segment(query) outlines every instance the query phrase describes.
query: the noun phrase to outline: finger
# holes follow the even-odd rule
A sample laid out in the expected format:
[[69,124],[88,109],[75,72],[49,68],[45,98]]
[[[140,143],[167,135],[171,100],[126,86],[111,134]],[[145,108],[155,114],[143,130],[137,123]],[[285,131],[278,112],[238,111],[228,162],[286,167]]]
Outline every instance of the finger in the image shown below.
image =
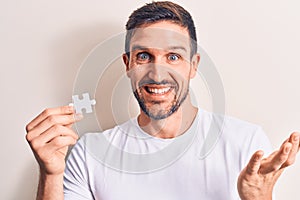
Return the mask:
[[291,152],[296,153],[299,151],[300,141],[300,133],[296,132],[292,133],[289,139],[289,142],[292,143],[292,147]]
[[[57,151],[61,149],[69,146],[72,145],[76,144],[77,140],[70,136],[60,136],[53,138],[53,139],[43,147],[46,149],[47,153],[55,153]],[[51,154],[47,154],[49,155]]]
[[82,115],[80,114],[76,114],[75,118],[74,115],[70,114],[72,115],[52,115],[46,118],[46,119],[36,126],[35,127],[35,128],[28,132],[26,138],[29,142],[40,135],[40,134],[44,132],[50,128],[55,125],[70,125],[79,120],[82,119]]
[[72,125],[74,124],[70,124],[68,125],[64,126],[66,127],[72,129]]
[[73,138],[74,137],[68,136],[58,136],[42,147],[38,149],[36,153],[37,153],[38,157],[43,160],[43,159],[48,158],[49,158],[49,155],[53,155],[58,151],[61,149],[65,148],[71,145],[73,145],[78,141]]
[[288,142],[284,142],[281,147],[279,151],[277,151],[273,158],[270,160],[266,159],[269,161],[263,163],[261,168],[260,173],[265,174],[274,172],[278,171],[281,167],[286,161],[290,152],[292,145],[292,144]]
[[[270,162],[273,158],[274,160],[274,157],[279,153],[277,152],[281,150],[280,149],[276,151],[275,151],[272,153],[266,158],[264,158],[265,163],[266,162]],[[284,144],[290,141],[291,139],[291,135],[290,137],[286,139],[283,143]]]
[[251,158],[247,166],[247,173],[251,175],[256,174],[257,174],[260,168],[261,162],[263,155],[263,151],[258,151],[254,153]]
[[282,168],[292,165],[295,161],[298,150],[299,152],[299,148],[300,134],[295,132],[293,133],[292,133],[289,139],[289,143],[293,144],[292,145],[292,146],[287,159],[285,162],[281,167]]
[[50,142],[55,138],[59,136],[68,136],[72,137],[76,140],[78,139],[78,135],[71,129],[64,126],[59,125],[55,125],[55,126],[48,130],[44,133],[41,135],[40,139],[42,143],[48,143]]
[[292,144],[289,142],[285,142],[281,147],[279,152],[278,153],[272,160],[274,168],[274,169],[278,169],[286,162],[288,158],[292,148]]
[[52,115],[68,115],[76,113],[73,106],[61,106],[63,107],[51,108],[46,109],[30,122],[26,127],[26,131],[28,132],[32,130],[32,129],[43,121],[48,117]]
[[78,135],[71,129],[61,125],[54,125],[46,131],[37,137],[33,139],[30,143],[33,149],[37,149],[52,141],[55,138],[61,136],[68,136],[72,137],[76,140],[78,139]]

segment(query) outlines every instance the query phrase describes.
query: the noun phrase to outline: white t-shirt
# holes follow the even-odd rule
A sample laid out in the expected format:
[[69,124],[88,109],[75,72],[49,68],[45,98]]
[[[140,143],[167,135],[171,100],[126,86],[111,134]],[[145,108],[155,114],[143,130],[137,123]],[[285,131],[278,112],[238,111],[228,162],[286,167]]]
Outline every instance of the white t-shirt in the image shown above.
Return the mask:
[[64,194],[66,200],[90,199],[105,200],[199,200],[239,199],[237,188],[237,179],[240,172],[247,164],[252,154],[258,150],[263,150],[267,156],[271,151],[271,145],[261,128],[253,124],[229,117],[223,117],[199,109],[197,116],[189,130],[180,136],[170,139],[163,139],[151,136],[144,132],[139,126],[136,118],[132,119],[125,123],[100,133],[93,133],[85,134],[73,148],[68,158],[64,179]]

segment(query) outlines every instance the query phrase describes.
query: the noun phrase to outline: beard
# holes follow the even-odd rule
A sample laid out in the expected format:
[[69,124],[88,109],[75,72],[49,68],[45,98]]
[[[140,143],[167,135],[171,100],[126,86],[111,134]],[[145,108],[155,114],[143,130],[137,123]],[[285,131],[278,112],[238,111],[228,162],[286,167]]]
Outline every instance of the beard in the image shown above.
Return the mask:
[[[164,108],[160,108],[161,107],[160,105],[164,103],[162,102],[151,102],[152,105],[150,106],[146,106],[147,102],[143,96],[138,92],[138,89],[137,89],[133,92],[135,97],[137,100],[140,107],[145,114],[152,119],[157,120],[161,120],[166,118],[170,116],[177,111],[187,97],[189,91],[189,87],[187,87],[186,91],[182,91],[184,92],[182,96],[177,99],[176,100],[176,95],[175,95],[173,100]],[[156,105],[158,108],[154,108]]]

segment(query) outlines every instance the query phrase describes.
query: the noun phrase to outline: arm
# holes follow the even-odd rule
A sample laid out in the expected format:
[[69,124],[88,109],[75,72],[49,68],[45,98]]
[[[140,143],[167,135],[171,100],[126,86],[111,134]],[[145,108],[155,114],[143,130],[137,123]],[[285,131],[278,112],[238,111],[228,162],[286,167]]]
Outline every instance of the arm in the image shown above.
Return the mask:
[[37,197],[36,199],[39,200],[51,200],[53,199],[62,200],[64,199],[63,192],[63,186],[62,188],[63,182],[63,174],[53,175],[49,175],[45,173],[40,170],[40,176],[38,188]]
[[26,138],[31,148],[40,167],[40,177],[37,195],[37,200],[60,200],[64,199],[63,194],[63,175],[65,167],[65,159],[67,151],[69,145],[75,144],[78,138],[77,134],[71,129],[72,124],[80,118],[75,119],[74,114],[74,108],[70,106],[63,106],[65,107],[54,108],[45,110],[28,124],[26,128],[27,133]]
[[272,200],[272,195],[274,186],[276,182],[282,173],[285,168],[293,164],[295,160],[296,155],[299,150],[300,133],[294,133],[285,141],[284,141],[279,150],[276,151],[266,158],[263,159],[263,152],[259,151],[255,152],[251,158],[248,164],[242,171],[239,176],[238,183],[238,191],[240,196],[242,200]]

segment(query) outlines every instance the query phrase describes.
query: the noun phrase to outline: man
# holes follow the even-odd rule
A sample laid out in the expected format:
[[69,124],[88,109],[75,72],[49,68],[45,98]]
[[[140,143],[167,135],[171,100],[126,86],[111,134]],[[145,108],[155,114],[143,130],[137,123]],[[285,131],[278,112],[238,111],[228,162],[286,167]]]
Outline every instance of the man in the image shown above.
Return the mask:
[[[87,134],[81,138],[72,150],[66,165],[65,158],[68,146],[76,143],[78,138],[70,126],[83,117],[76,114],[72,106],[67,106],[45,110],[27,125],[27,139],[40,166],[40,180],[38,190],[37,199],[157,199],[219,199],[268,200],[272,199],[272,194],[274,185],[284,169],[293,163],[299,148],[299,133],[293,133],[282,145],[279,150],[274,152],[264,159],[262,150],[270,152],[270,146],[262,130],[257,126],[228,117],[224,117],[220,136],[216,144],[203,159],[199,159],[198,155],[216,115],[207,112],[192,105],[189,93],[189,80],[195,76],[201,56],[197,52],[195,27],[190,14],[180,6],[170,2],[154,2],[144,6],[133,12],[128,21],[126,27],[127,31],[125,49],[123,57],[128,77],[130,78],[133,91],[141,110],[138,117],[105,132]],[[137,162],[133,159],[128,159],[127,154],[144,155],[152,154],[159,155],[156,159],[167,160],[172,156],[162,151],[174,143],[183,141],[191,135],[193,139],[180,155],[161,166],[152,167],[153,162]],[[105,146],[101,137],[105,138],[111,145]],[[114,148],[121,149],[120,153],[115,153]],[[105,154],[100,153],[103,146]],[[146,167],[141,170],[140,166]]]

